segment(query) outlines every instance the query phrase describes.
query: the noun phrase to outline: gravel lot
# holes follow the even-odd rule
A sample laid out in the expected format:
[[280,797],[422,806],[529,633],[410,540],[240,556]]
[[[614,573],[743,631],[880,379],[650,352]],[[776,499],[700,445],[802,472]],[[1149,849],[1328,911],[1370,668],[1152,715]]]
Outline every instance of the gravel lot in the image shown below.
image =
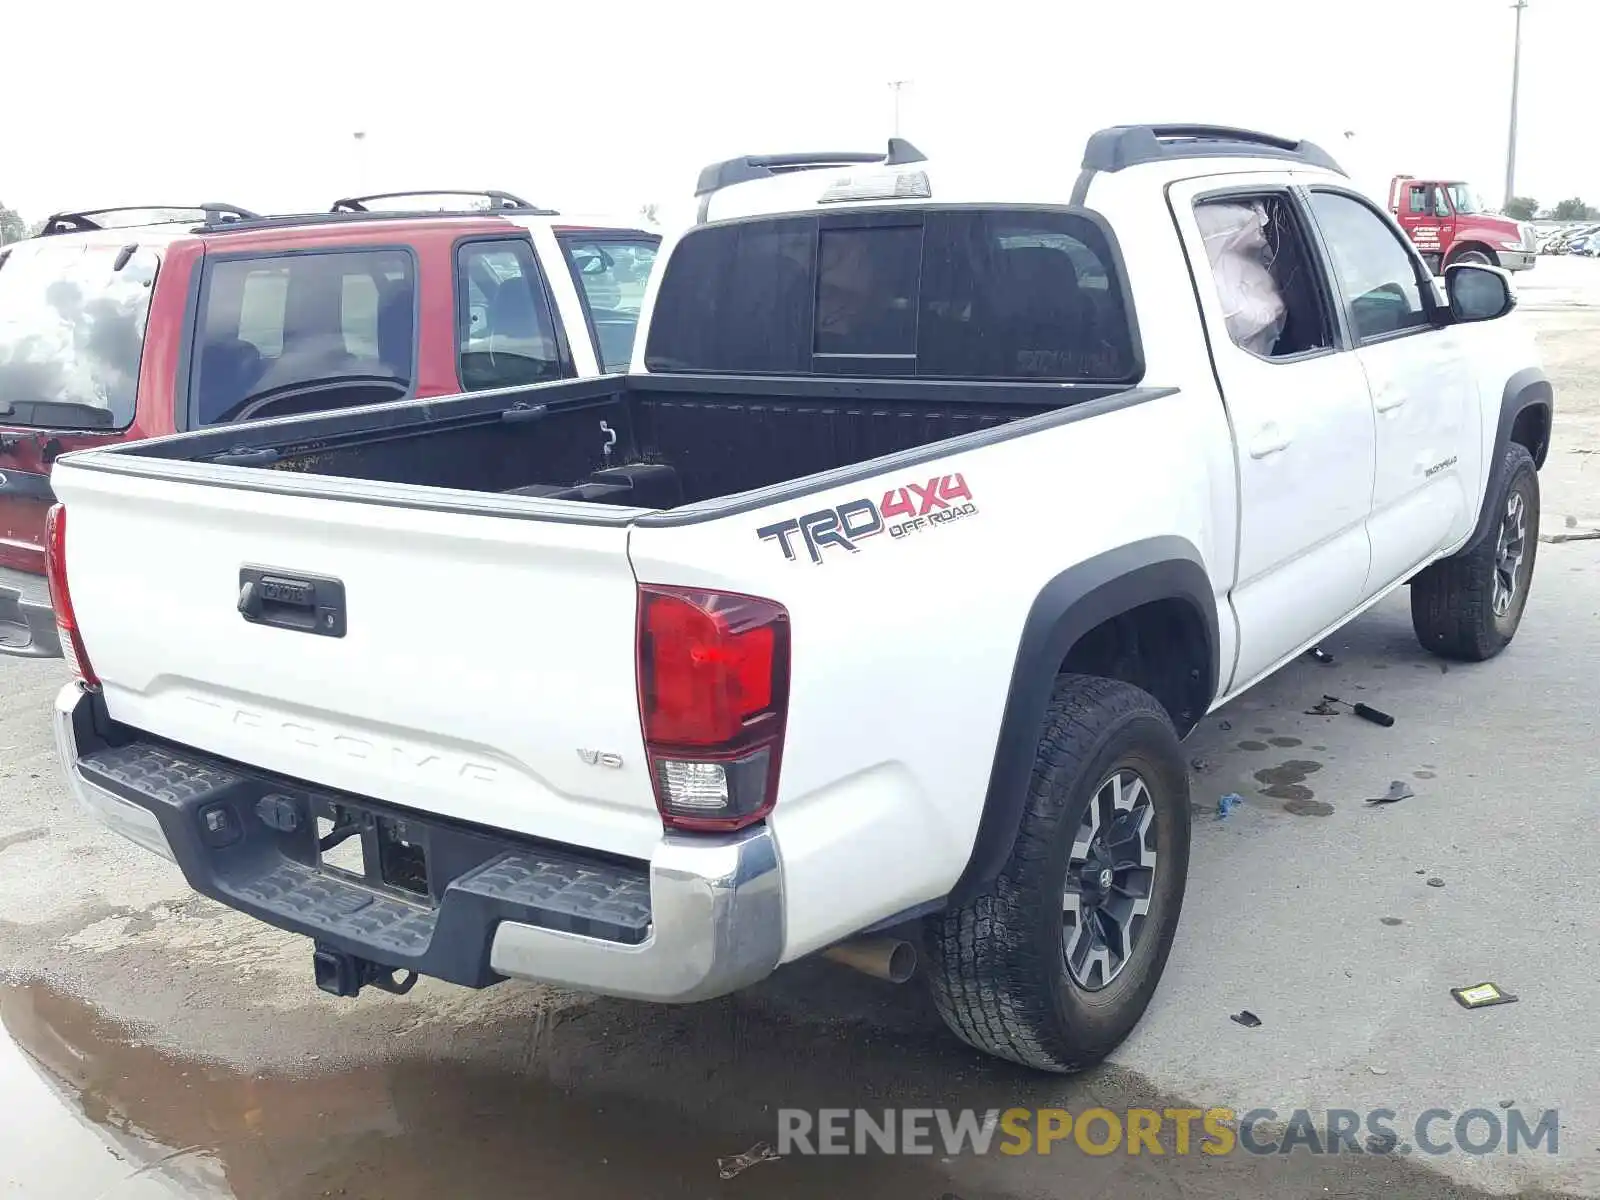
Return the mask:
[[[1416,648],[1402,594],[1325,643],[1335,664],[1298,663],[1207,721],[1191,740],[1198,812],[1189,897],[1177,947],[1154,1007],[1112,1066],[1075,1080],[1038,1079],[973,1057],[951,1044],[919,988],[882,985],[826,964],[801,964],[748,994],[683,1010],[661,1010],[509,984],[479,994],[424,981],[409,997],[330,1001],[313,988],[307,944],[192,896],[169,866],[105,832],[74,808],[58,781],[47,716],[62,665],[0,659],[0,960],[9,968],[0,995],[0,1085],[12,1118],[0,1126],[0,1194],[61,1200],[176,1196],[313,1197],[641,1196],[1152,1197],[1474,1196],[1486,1191],[1600,1196],[1600,1113],[1590,992],[1600,972],[1597,899],[1586,872],[1600,854],[1589,749],[1600,701],[1600,652],[1591,638],[1600,602],[1600,515],[1600,261],[1547,259],[1519,283],[1557,389],[1556,437],[1544,478],[1545,535],[1532,598],[1516,645],[1493,664],[1446,669]],[[777,1107],[1183,1105],[1232,1108],[1394,1110],[1403,1131],[1425,1109],[1560,1110],[1559,1154],[1092,1156],[784,1159],[722,1182],[716,1160],[775,1137]],[[1324,692],[1367,701],[1397,716],[1393,728],[1306,712]],[[1518,1004],[1466,1012],[1448,990],[1487,979],[1520,996]],[[1397,779],[1417,794],[1396,806],[1365,806]],[[1224,821],[1209,806],[1229,791],[1245,799]],[[1258,1029],[1229,1021],[1242,1008],[1260,1015]]]

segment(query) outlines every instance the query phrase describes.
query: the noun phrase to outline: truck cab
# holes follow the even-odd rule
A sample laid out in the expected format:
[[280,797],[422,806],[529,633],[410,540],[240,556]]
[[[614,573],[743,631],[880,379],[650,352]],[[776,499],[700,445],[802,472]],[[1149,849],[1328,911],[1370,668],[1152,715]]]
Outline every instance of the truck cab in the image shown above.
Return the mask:
[[1531,226],[1490,211],[1472,187],[1461,180],[1420,179],[1407,175],[1395,175],[1391,181],[1388,207],[1436,274],[1456,262],[1495,265],[1514,272],[1533,268],[1536,262],[1537,246]]

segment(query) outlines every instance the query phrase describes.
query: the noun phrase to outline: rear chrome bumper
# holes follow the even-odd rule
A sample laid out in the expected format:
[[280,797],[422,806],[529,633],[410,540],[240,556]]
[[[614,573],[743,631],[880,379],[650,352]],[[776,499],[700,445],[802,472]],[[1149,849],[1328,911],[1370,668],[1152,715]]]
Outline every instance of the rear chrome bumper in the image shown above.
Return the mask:
[[47,585],[44,577],[9,568],[0,568],[0,655],[40,658],[60,658],[62,652]]
[[[308,784],[151,740],[111,722],[99,697],[73,682],[60,690],[55,703],[55,737],[68,783],[77,800],[118,833],[179,865],[192,888],[240,911],[375,963],[477,987],[511,977],[630,999],[674,1003],[714,998],[759,981],[777,967],[784,942],[782,874],[774,840],[765,827],[709,838],[664,835],[646,868],[600,860],[570,846],[543,849],[488,829],[464,830],[358,797],[344,798],[376,814],[392,813],[420,832],[455,841],[449,857],[461,857],[463,842],[478,860],[440,888],[433,903],[411,902],[318,869],[279,829],[263,824],[256,808],[263,797],[309,803],[325,793]],[[224,807],[238,834],[220,848],[204,831],[206,815]],[[631,921],[640,935],[597,936],[573,929],[620,928]]]

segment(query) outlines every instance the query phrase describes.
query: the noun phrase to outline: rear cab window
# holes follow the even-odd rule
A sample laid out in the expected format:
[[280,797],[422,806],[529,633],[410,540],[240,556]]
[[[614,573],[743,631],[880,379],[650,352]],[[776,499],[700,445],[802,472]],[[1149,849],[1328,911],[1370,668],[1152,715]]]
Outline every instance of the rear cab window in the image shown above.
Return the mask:
[[409,249],[371,247],[308,252],[207,258],[201,301],[201,320],[195,357],[194,420],[199,425],[401,399],[411,393],[415,374],[417,289],[415,263]]
[[159,257],[152,249],[103,243],[41,242],[11,247],[0,270],[0,425],[119,430],[132,424],[136,411],[138,378]]
[[1111,233],[1095,215],[1081,209],[891,208],[727,222],[694,230],[681,240],[662,279],[646,347],[646,365],[650,371],[903,376],[957,379],[1135,383],[1144,371],[1131,307]]
[[558,240],[583,302],[602,372],[625,372],[630,364],[644,293],[654,266],[660,238],[629,231],[574,231],[558,233]]

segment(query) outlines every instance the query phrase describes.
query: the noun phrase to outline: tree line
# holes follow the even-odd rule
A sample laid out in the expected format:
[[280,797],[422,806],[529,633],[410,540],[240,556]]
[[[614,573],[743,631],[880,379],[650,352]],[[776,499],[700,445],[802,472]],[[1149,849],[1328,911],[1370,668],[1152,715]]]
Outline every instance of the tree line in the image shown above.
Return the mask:
[[1565,221],[1600,220],[1600,209],[1591,206],[1579,197],[1567,199],[1547,208],[1541,208],[1535,199],[1527,197],[1513,197],[1505,207],[1506,215],[1518,220],[1548,219]]

